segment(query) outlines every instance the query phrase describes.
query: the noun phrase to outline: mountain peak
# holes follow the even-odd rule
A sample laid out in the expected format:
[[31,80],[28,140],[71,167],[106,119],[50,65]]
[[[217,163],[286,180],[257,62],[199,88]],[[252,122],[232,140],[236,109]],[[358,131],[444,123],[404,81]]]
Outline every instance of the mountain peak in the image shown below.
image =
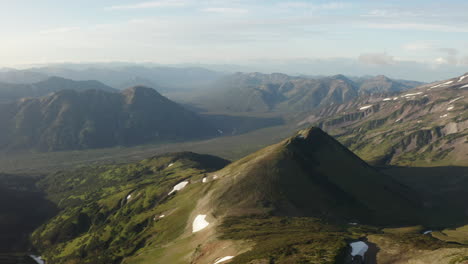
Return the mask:
[[137,101],[145,101],[152,100],[156,98],[162,98],[164,97],[155,90],[155,89],[144,86],[138,85],[139,86],[134,86],[126,89],[121,92],[124,96],[128,104],[133,103]]
[[363,221],[395,222],[402,221],[405,217],[396,216],[397,211],[411,212],[412,206],[417,206],[417,200],[411,206],[407,199],[409,191],[396,183],[390,178],[382,175],[359,158],[333,138],[319,128],[313,127],[301,131],[280,143],[263,149],[226,167],[218,175],[223,181],[213,201],[219,201],[220,214],[227,213],[221,208],[231,208],[235,214],[250,213],[270,214],[282,216],[315,216],[333,219],[359,219]]
[[330,77],[331,79],[342,80],[347,82],[350,81],[349,78],[348,79],[345,75],[339,74],[335,75],[334,75]]
[[128,92],[137,93],[158,93],[155,89],[141,85],[136,85],[123,90],[124,93],[128,91]]
[[391,79],[384,75],[378,75],[373,78],[374,80],[385,81],[392,81]]

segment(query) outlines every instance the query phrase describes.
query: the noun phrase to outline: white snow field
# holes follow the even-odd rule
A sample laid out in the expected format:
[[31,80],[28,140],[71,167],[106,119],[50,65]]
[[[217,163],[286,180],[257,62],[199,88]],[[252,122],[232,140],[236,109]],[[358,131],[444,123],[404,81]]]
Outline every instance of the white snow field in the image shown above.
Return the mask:
[[233,256],[227,256],[225,257],[224,257],[216,261],[214,264],[218,264],[229,260],[235,257]]
[[172,194],[174,192],[179,191],[186,187],[186,184],[187,186],[189,182],[188,181],[185,181],[181,182],[174,186],[172,191],[168,193],[168,195]]
[[369,108],[373,106],[371,105],[366,105],[368,106],[364,106],[360,108],[358,109],[360,110],[364,110]]
[[206,216],[207,215],[197,215],[193,222],[192,228],[192,232],[195,233],[200,231],[207,227],[210,224],[205,220]]
[[352,246],[352,250],[351,254],[353,257],[358,255],[363,257],[364,260],[364,256],[367,251],[369,247],[368,246],[365,242],[359,241],[357,242],[350,243],[351,248]]

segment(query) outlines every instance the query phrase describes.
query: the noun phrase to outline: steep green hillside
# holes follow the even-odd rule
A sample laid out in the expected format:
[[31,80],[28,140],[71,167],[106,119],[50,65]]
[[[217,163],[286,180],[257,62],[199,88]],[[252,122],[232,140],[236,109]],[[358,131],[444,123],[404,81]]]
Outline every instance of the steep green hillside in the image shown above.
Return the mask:
[[410,221],[412,213],[419,205],[417,199],[413,198],[411,190],[380,174],[375,170],[317,127],[299,132],[296,136],[262,150],[236,162],[216,174],[225,182],[214,199],[217,210],[221,210],[214,214],[224,214],[226,210],[231,212],[242,211],[292,216],[311,216],[352,222],[356,221],[371,223],[396,223],[400,221]]
[[[131,164],[82,168],[72,172],[59,172],[41,180],[39,185],[62,210],[59,214],[33,233],[33,242],[50,263],[213,263],[228,256],[231,263],[335,263],[349,260],[349,242],[370,234],[380,234],[380,228],[360,225],[352,222],[380,225],[424,222],[417,217],[422,211],[414,191],[379,173],[318,128],[312,128],[300,132],[288,139],[259,151],[227,166],[228,162],[212,156],[184,153],[163,155]],[[417,233],[404,242],[411,248],[421,247],[429,250],[450,247],[447,243]],[[460,257],[464,249],[455,247],[452,258]],[[382,234],[390,239],[390,234]]]
[[[35,232],[33,236],[33,242],[47,257],[49,263],[113,263],[133,254],[140,248],[156,243],[164,243],[175,238],[183,232],[189,214],[196,202],[196,197],[192,186],[208,172],[221,168],[229,162],[216,157],[191,153],[180,153],[154,157],[134,164],[83,168],[72,173],[60,172],[43,179],[38,186],[49,194],[49,198],[61,208],[61,213]],[[182,195],[174,194],[168,195],[174,185],[185,180],[191,181]],[[167,222],[163,215],[173,220]]]

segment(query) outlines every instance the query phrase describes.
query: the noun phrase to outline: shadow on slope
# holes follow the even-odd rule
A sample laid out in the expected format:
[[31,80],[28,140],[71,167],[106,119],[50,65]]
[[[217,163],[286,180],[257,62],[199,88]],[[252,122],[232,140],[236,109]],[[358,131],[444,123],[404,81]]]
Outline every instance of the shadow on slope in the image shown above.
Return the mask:
[[428,222],[423,224],[437,226],[450,226],[454,227],[468,224],[468,205],[465,198],[468,197],[468,167],[446,166],[442,167],[394,167],[380,168],[380,171],[393,177],[400,182],[410,187],[416,191],[423,200],[424,206],[427,211],[428,217],[424,218]]
[[0,175],[0,253],[30,251],[30,246],[29,235],[35,229],[50,218],[56,214],[57,210],[56,206],[45,198],[43,194],[35,186],[36,179],[28,177],[8,175]]

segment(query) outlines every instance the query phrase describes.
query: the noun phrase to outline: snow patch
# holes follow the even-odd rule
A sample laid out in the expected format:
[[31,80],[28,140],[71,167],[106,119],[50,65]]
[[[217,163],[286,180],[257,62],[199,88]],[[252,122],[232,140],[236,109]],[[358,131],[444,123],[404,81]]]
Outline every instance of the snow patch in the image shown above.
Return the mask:
[[444,83],[442,83],[431,87],[428,89],[431,89],[439,87],[448,85],[454,82],[455,81],[449,81]]
[[193,222],[192,228],[192,232],[194,233],[202,230],[208,226],[210,224],[205,220],[206,216],[207,215],[197,215]]
[[454,99],[450,101],[449,100],[449,104],[450,104],[463,98],[464,98],[464,96],[460,96],[460,97]]
[[405,97],[415,96],[418,95],[422,94],[422,92],[419,92],[415,93],[411,93],[403,95]]
[[228,256],[221,258],[214,263],[215,264],[221,263],[232,259],[235,257],[233,256]]
[[399,97],[394,97],[393,100],[398,100]]
[[218,175],[214,175],[213,178],[213,179],[217,179],[218,177]]
[[167,194],[169,195],[176,191],[179,191],[186,187],[186,185],[190,182],[186,181],[182,181],[184,182],[181,182],[174,186],[172,191]]
[[41,256],[31,255],[29,255],[36,263],[41,264],[45,264],[45,262],[42,258]]
[[166,167],[168,168],[173,166],[174,164],[175,163],[171,163]]
[[132,195],[130,193],[126,198],[127,201],[131,199],[132,197]]
[[399,122],[400,120],[401,122],[401,118],[400,118],[396,120],[395,123]]
[[156,221],[157,219],[161,219],[165,217],[165,215],[163,214],[159,216],[154,216],[153,220]]
[[202,179],[202,183],[206,183],[207,181],[207,177],[205,177]]
[[429,234],[433,232],[432,230],[429,230],[422,233],[425,235]]
[[383,99],[383,101],[389,101],[393,99],[391,98],[387,98]]
[[358,223],[354,222],[351,222],[347,224],[351,225],[358,225]]
[[360,110],[364,110],[369,108],[373,106],[371,105],[366,105],[368,106],[364,106],[360,108],[358,109]]
[[219,134],[223,134],[223,131],[219,129],[217,130]]
[[359,241],[357,242],[350,243],[351,248],[352,246],[352,250],[351,254],[353,257],[358,255],[363,257],[364,259],[364,256],[367,251],[369,247],[368,246],[365,242]]
[[467,85],[462,86],[458,89],[461,89],[468,88],[468,83]]
[[448,114],[443,114],[445,115],[441,115],[440,118],[444,118],[448,116]]
[[468,77],[468,75],[463,75],[465,76],[461,76],[458,81],[459,82],[463,81],[464,79]]
[[447,111],[449,111],[455,108],[453,107],[455,106],[449,106],[447,109]]

